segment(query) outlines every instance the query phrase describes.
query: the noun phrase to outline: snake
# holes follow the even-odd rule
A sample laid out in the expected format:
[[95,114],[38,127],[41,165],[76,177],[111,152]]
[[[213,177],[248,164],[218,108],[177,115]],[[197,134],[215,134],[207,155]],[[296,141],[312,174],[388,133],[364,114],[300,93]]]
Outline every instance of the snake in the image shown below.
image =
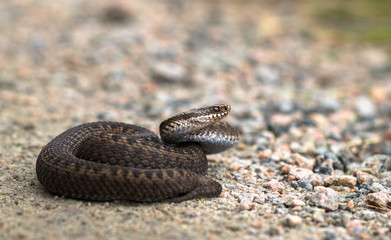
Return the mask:
[[233,147],[239,143],[239,132],[227,122],[221,120],[230,113],[231,107],[227,104],[217,104],[212,106],[193,109],[177,114],[161,122],[159,128],[160,138],[152,131],[146,128],[135,125],[119,122],[101,121],[81,124],[65,131],[50,141],[39,153],[36,163],[36,174],[39,181],[47,191],[55,195],[69,198],[94,201],[101,201],[124,200],[139,202],[149,202],[164,201],[179,202],[199,198],[217,197],[222,193],[222,185],[207,175],[208,163],[206,155],[219,153]]

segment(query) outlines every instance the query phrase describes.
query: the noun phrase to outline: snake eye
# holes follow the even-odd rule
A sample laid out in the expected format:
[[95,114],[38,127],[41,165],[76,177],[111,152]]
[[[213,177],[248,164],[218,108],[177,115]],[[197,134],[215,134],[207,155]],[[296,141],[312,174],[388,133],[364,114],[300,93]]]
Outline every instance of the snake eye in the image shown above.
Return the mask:
[[214,106],[213,109],[215,112],[219,112],[220,110],[221,109],[217,106]]

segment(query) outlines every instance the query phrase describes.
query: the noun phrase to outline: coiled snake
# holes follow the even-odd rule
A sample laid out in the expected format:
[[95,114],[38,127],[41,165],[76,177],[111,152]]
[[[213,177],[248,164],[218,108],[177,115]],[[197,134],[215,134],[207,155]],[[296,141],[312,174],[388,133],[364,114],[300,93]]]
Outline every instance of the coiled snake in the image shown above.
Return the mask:
[[208,165],[206,154],[218,153],[236,145],[239,137],[238,132],[227,123],[218,121],[228,115],[231,109],[229,105],[216,105],[210,107],[195,109],[176,115],[162,122],[159,128],[161,139],[150,130],[137,126],[123,123],[111,122],[97,122],[82,124],[66,131],[56,137],[42,149],[38,157],[36,165],[36,171],[38,179],[49,192],[71,198],[100,201],[106,201],[119,199],[145,202],[167,200],[177,202],[200,197],[211,197],[218,196],[222,190],[221,185],[217,182],[206,176]]

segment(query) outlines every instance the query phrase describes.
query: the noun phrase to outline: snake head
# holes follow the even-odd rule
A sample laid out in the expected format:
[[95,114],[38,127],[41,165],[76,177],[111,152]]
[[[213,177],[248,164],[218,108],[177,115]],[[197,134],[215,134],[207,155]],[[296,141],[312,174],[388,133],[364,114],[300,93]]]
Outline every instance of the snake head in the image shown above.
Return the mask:
[[230,105],[225,104],[221,104],[219,105],[215,105],[208,107],[196,109],[193,109],[189,111],[194,113],[196,114],[192,117],[192,121],[197,122],[214,122],[224,118],[228,115],[231,109]]
[[230,105],[224,104],[220,104],[202,108],[192,109],[186,112],[180,113],[162,122],[159,129],[162,139],[166,142],[172,143],[179,141],[183,139],[188,135],[197,131],[222,119],[226,117],[229,113],[231,109]]

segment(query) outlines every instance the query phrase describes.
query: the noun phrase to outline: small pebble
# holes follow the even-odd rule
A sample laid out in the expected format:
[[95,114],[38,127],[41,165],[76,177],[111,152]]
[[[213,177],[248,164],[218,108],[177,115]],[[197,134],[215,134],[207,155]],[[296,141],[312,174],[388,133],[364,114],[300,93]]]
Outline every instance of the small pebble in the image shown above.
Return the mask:
[[269,159],[271,157],[272,153],[273,152],[269,149],[265,149],[265,150],[258,152],[258,158],[263,159]]
[[312,218],[316,221],[321,223],[325,221],[325,210],[323,209],[315,209],[314,214],[313,212]]
[[238,188],[234,185],[230,184],[224,184],[224,187],[228,189],[233,190],[237,189]]
[[292,167],[289,171],[288,181],[291,181],[303,179],[310,179],[313,174],[314,174],[313,171],[310,170],[305,168]]
[[297,181],[299,187],[303,188],[309,191],[312,191],[313,190],[313,186],[308,179],[301,179]]
[[371,191],[376,193],[377,192],[386,191],[385,187],[383,186],[378,182],[374,182],[369,188]]
[[346,205],[346,209],[350,211],[354,211],[355,209],[355,205],[353,200],[349,200]]
[[360,220],[353,220],[349,221],[346,225],[346,228],[349,234],[353,235],[357,235],[361,233],[363,228],[363,227]]
[[303,221],[301,217],[293,215],[289,215],[285,217],[285,222],[286,226],[291,227],[295,227],[301,225]]
[[377,214],[376,213],[376,212],[369,210],[365,210],[361,212],[361,219],[366,220],[370,220],[375,218]]
[[284,174],[288,174],[293,167],[292,165],[287,164],[283,166],[281,170],[282,173]]
[[151,70],[151,74],[153,79],[158,82],[177,83],[175,82],[183,81],[185,77],[186,73],[185,69],[181,66],[177,64],[171,63],[156,63]]
[[377,177],[381,178],[383,173],[387,171],[391,171],[391,157],[390,157],[386,155],[377,154],[365,159],[362,165],[365,168],[371,168],[374,175]]
[[316,151],[316,147],[314,142],[312,141],[305,141],[302,145],[302,149],[303,153],[310,154],[314,154]]
[[374,181],[378,181],[378,179],[374,176],[368,173],[359,170],[354,173],[354,174],[357,179],[357,184],[360,185],[364,183],[368,183],[366,184],[371,185]]
[[356,106],[359,116],[366,119],[371,119],[376,116],[377,112],[376,106],[374,104],[371,99],[367,98],[368,97],[360,96],[356,101]]
[[313,189],[313,185],[309,182],[310,181],[306,179],[302,179],[300,180],[291,182],[292,187],[294,187],[296,189],[300,188],[305,189],[309,191],[312,191]]
[[350,175],[344,175],[342,176],[338,176],[334,177],[332,184],[332,185],[345,186],[351,187],[356,186],[357,182],[357,178]]
[[270,189],[274,192],[276,192],[283,193],[285,189],[285,187],[284,183],[278,181],[274,179],[270,181],[263,184],[263,188],[264,187],[268,189]]
[[324,180],[321,175],[315,173],[309,180],[310,184],[314,186],[323,186],[324,184]]
[[253,202],[254,196],[246,195],[239,197],[240,202],[239,206],[240,210],[249,210],[253,209],[253,208],[255,204]]
[[293,204],[291,205],[295,207],[298,206],[305,206],[305,202],[301,200],[297,199],[293,199],[291,203]]
[[[317,166],[314,167],[314,172],[317,173],[327,175],[334,175],[333,160],[329,158],[325,159],[322,159],[320,162],[317,158]],[[320,164],[318,163],[321,162]]]
[[254,202],[255,202],[262,205],[265,203],[266,199],[266,194],[262,192],[261,192],[255,196]]
[[339,205],[339,197],[337,192],[330,188],[319,186],[320,187],[315,187],[315,193],[310,194],[310,201],[316,206],[332,211],[337,210]]
[[238,171],[240,169],[244,169],[248,167],[251,163],[251,161],[247,160],[238,160],[234,161],[234,162],[230,164],[229,169],[233,171]]
[[97,217],[99,215],[99,211],[97,210],[96,210],[90,215],[93,217]]
[[312,168],[315,162],[316,161],[312,158],[308,158],[303,156],[303,155],[296,153],[295,154],[291,154],[293,155],[291,156],[294,164],[295,165],[299,167],[306,168]]
[[236,147],[236,149],[240,150],[244,150],[246,147],[246,145],[240,142]]

